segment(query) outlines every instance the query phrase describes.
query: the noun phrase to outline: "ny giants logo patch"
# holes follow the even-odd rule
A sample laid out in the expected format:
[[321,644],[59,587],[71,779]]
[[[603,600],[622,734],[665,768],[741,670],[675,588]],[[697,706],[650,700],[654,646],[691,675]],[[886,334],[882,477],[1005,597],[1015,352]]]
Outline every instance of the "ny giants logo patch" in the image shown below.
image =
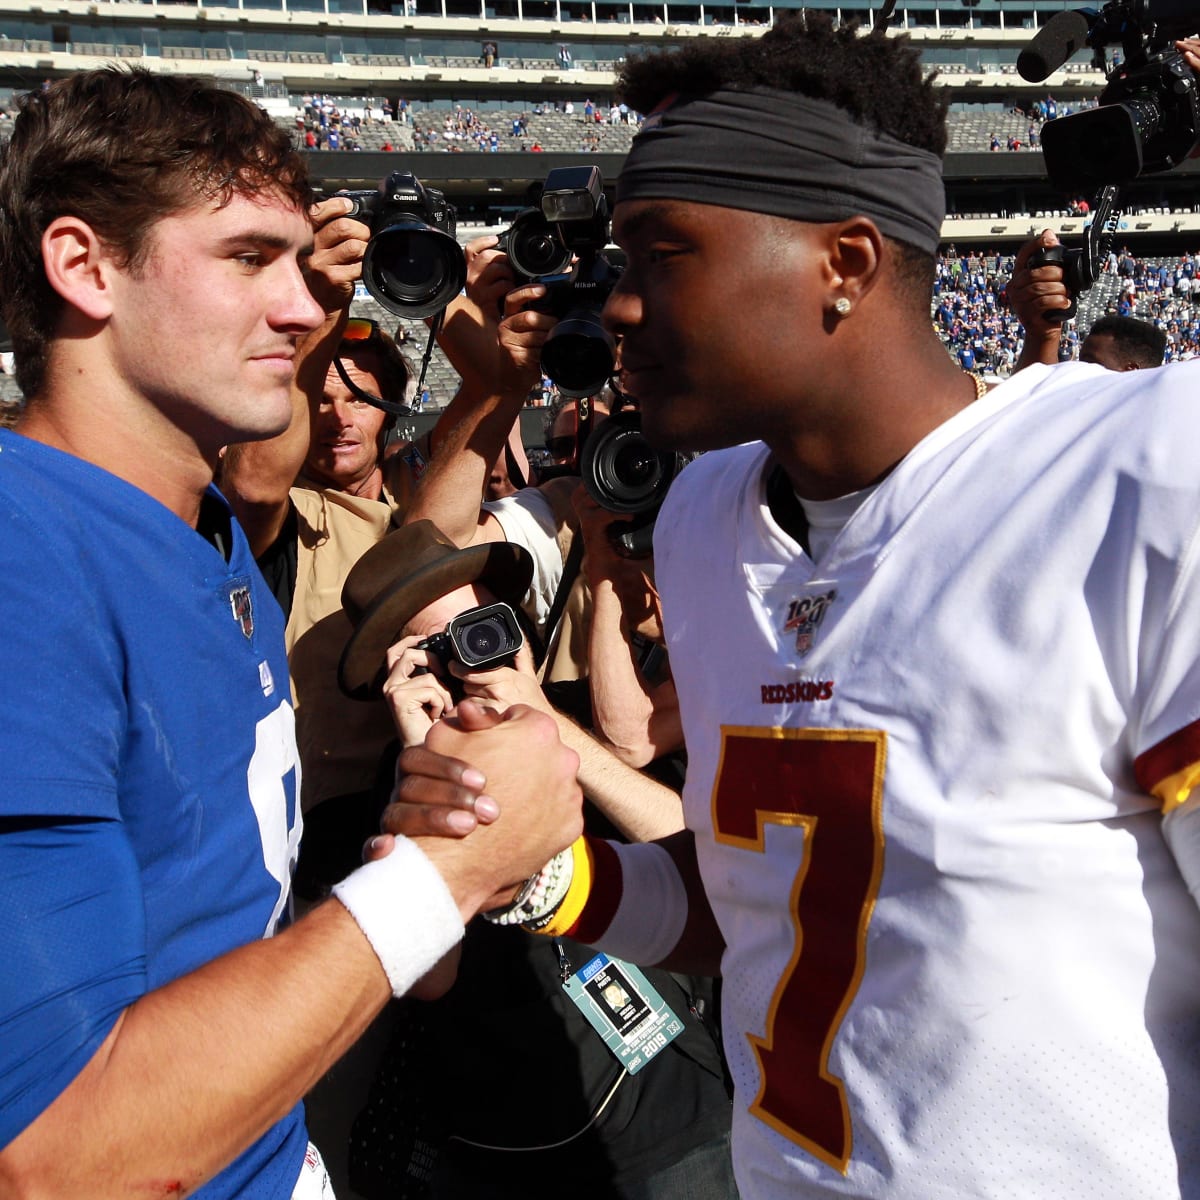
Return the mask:
[[787,607],[785,621],[782,628],[784,633],[795,631],[795,649],[803,657],[813,648],[817,630],[837,595],[836,589],[831,589],[822,595],[798,597],[790,601]]

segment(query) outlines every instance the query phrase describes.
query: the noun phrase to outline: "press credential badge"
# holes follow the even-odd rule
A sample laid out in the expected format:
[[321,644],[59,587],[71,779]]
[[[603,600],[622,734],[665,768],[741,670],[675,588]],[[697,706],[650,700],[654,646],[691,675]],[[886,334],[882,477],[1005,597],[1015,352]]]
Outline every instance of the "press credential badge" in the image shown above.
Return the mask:
[[684,1030],[684,1024],[638,968],[621,960],[599,953],[563,984],[565,991],[629,1073],[634,1075]]

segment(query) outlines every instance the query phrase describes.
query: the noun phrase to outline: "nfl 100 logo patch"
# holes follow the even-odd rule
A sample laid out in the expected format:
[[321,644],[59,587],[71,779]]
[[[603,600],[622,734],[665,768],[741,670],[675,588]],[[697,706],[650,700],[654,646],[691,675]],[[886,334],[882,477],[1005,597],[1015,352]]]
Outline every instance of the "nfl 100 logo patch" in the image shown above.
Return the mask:
[[784,623],[782,629],[785,634],[795,632],[795,650],[802,656],[806,655],[814,646],[818,629],[837,594],[836,588],[817,595],[802,596],[791,599],[786,606]]

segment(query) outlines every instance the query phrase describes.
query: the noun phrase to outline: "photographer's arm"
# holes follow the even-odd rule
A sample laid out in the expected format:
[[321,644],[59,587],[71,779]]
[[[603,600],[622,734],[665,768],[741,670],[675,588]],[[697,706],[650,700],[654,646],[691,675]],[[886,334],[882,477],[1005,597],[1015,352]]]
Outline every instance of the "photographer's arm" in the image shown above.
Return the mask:
[[[462,681],[469,695],[503,709],[516,703],[539,709],[555,720],[562,742],[580,756],[579,781],[586,797],[626,837],[634,841],[650,841],[683,830],[682,804],[675,792],[624,763],[616,754],[551,704],[537,682],[527,651],[521,652],[516,669],[504,668],[472,672],[455,663],[449,669]],[[395,697],[392,705],[400,720]]]
[[321,404],[328,372],[340,341],[369,236],[369,227],[345,216],[353,204],[343,197],[333,197],[313,207],[314,250],[308,265],[309,288],[327,315],[321,326],[299,342],[292,386],[292,417],[288,428],[274,438],[228,446],[221,464],[220,485],[245,532],[253,553],[257,558],[276,541],[289,514],[289,492],[310,450],[312,414]]
[[581,484],[573,497],[586,547],[584,568],[593,598],[589,640],[589,679],[595,728],[622,761],[636,769],[684,745],[674,683],[669,677],[653,685],[647,681],[639,668],[631,638],[632,630],[659,642],[663,636],[656,595],[638,561],[625,559],[614,552],[607,528],[617,518],[599,506]]
[[[450,306],[438,341],[462,379],[462,384],[436,426],[432,440],[432,457],[405,516],[406,523],[429,518],[458,546],[505,539],[499,523],[480,507],[489,471],[502,450],[531,388],[540,376],[540,349],[555,319],[543,314],[523,311],[522,307],[545,290],[534,285],[509,292],[512,279],[505,256],[494,250],[494,239],[481,239],[468,247],[467,295],[456,299]],[[505,319],[498,320],[498,304],[504,296]]]
[[1046,320],[1046,312],[1059,312],[1070,307],[1071,299],[1064,280],[1063,268],[1057,264],[1033,268],[1029,266],[1029,259],[1040,250],[1059,245],[1058,237],[1050,229],[1045,231],[1023,245],[1018,253],[1007,289],[1008,306],[1024,327],[1024,341],[1014,372],[1036,363],[1051,365],[1057,364],[1062,331],[1062,323]]

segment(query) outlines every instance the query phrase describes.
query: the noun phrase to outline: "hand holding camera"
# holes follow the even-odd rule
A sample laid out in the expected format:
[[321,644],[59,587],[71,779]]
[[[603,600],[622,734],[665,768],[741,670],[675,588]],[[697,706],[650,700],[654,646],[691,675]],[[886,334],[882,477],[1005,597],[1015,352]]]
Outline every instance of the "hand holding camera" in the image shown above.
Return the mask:
[[327,314],[337,314],[348,307],[354,296],[355,285],[361,277],[363,259],[369,242],[370,230],[360,219],[348,215],[354,211],[354,202],[345,197],[332,197],[313,206],[310,213],[314,230],[314,248],[306,266],[306,275],[310,292]]
[[466,282],[466,265],[463,251],[455,239],[456,213],[441,191],[426,187],[410,172],[393,172],[374,190],[339,192],[353,204],[348,215],[369,224],[371,234],[363,258],[362,277],[369,294],[395,315],[415,320],[441,313]]
[[540,284],[545,290],[529,307],[558,319],[541,350],[541,367],[565,397],[585,397],[600,392],[614,371],[615,343],[600,321],[600,314],[621,273],[605,254],[612,225],[600,171],[592,165],[551,170],[542,189],[540,207],[524,210],[500,238],[499,246],[506,252],[518,277]]

